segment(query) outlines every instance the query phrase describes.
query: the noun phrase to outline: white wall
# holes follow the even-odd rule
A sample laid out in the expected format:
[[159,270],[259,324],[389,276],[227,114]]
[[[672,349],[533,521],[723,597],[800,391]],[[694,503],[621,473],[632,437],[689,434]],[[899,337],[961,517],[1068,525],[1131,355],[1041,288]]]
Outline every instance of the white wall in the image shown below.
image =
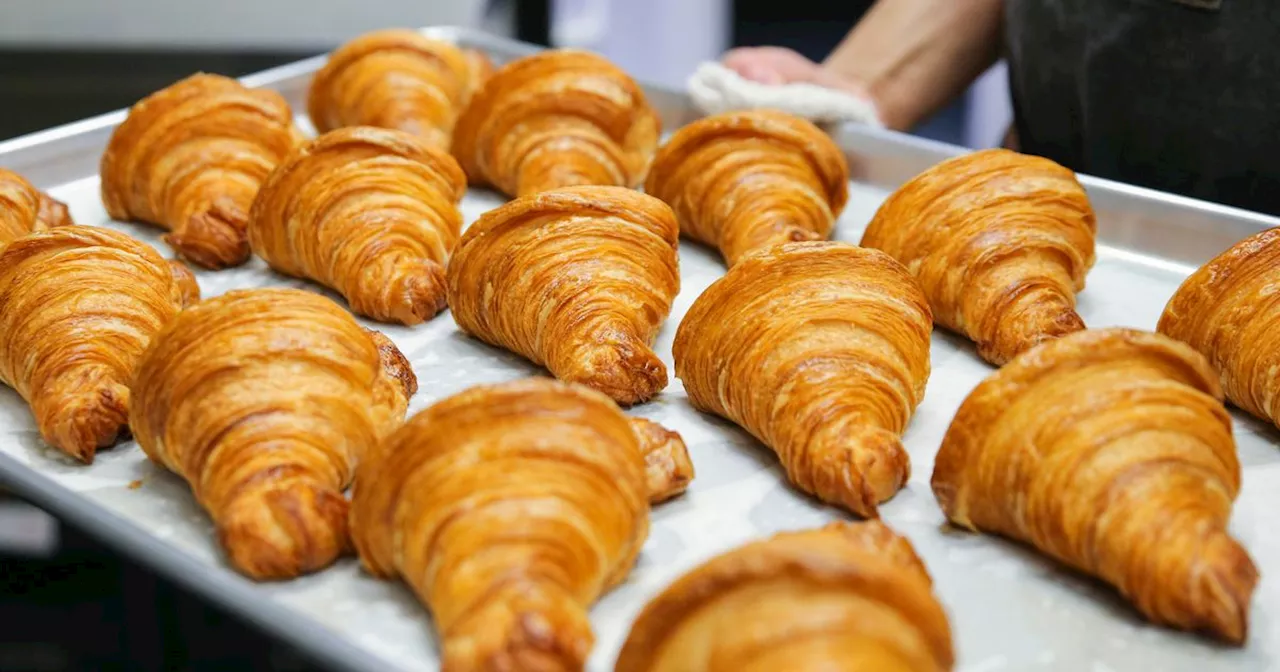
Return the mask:
[[485,0],[0,0],[0,46],[143,46],[206,48],[315,48],[338,43],[366,30],[393,26],[415,27],[429,25],[477,25],[483,12]]

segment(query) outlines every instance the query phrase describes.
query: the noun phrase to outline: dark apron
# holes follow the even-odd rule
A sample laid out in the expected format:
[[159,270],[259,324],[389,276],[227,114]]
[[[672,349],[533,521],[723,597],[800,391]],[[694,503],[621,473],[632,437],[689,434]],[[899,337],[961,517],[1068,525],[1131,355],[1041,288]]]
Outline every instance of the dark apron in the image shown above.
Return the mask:
[[1046,156],[1080,172],[1273,214],[1280,214],[1280,0],[1006,0],[1006,36],[1019,148],[1025,152]]

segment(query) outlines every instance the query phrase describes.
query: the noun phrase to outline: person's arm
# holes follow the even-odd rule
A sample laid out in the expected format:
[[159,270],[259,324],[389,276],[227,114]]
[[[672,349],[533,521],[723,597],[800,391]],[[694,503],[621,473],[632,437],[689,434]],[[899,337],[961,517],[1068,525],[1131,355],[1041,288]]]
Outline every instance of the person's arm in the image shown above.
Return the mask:
[[805,81],[848,90],[872,98],[886,127],[906,131],[946,105],[996,61],[1000,52],[1003,0],[878,0],[820,67],[789,50],[774,48],[736,49],[727,54],[724,63],[746,77],[770,83]]

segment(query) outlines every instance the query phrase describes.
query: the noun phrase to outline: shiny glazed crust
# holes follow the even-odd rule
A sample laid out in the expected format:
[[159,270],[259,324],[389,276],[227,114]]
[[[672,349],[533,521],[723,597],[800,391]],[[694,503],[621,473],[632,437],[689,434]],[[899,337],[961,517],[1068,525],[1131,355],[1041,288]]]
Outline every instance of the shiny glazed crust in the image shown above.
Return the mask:
[[1124,329],[1082,331],[1025,352],[980,384],[960,406],[937,456],[931,485],[944,512],[955,525],[1002,535],[1027,543],[1055,559],[1115,586],[1145,616],[1156,623],[1183,629],[1200,630],[1237,645],[1246,639],[1249,601],[1259,575],[1245,550],[1226,532],[1241,476],[1229,416],[1223,407],[1218,381],[1203,357],[1185,345],[1161,335]]
[[718,248],[730,266],[748,252],[788,242],[827,239],[848,198],[849,170],[843,153],[823,131],[806,120],[782,112],[757,110],[729,113],[703,118],[679,129],[657,153],[644,190],[672,205],[679,218],[683,235]]
[[902,186],[884,202],[864,234],[861,245],[885,251],[903,263],[919,280],[939,324],[975,341],[980,356],[997,366],[1039,343],[1085,328],[1075,309],[1075,293],[1084,288],[1085,276],[1095,261],[1095,217],[1086,194],[1072,172],[1046,159],[994,148],[943,161]]
[[452,158],[420,137],[399,131],[369,127],[348,127],[328,133],[295,149],[270,175],[254,201],[247,232],[252,249],[279,272],[314,280],[341,293],[353,312],[381,321],[412,325],[428,319],[445,307],[445,265],[458,239],[463,217],[458,207],[466,188],[465,176]]
[[400,423],[417,384],[406,360],[384,336],[361,328],[347,312],[328,299],[299,289],[236,290],[187,308],[157,336],[140,361],[131,389],[130,421],[139,444],[151,459],[184,478],[213,520],[220,541],[234,567],[254,579],[289,578],[325,567],[348,547],[347,501],[343,495],[358,462]]

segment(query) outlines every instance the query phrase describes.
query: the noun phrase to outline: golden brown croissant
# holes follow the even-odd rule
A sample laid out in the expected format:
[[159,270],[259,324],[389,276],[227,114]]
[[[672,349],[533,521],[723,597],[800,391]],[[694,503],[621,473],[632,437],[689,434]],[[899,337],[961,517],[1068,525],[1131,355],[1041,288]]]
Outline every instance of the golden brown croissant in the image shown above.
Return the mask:
[[236,290],[189,307],[163,329],[143,356],[131,386],[130,424],[148,457],[189,481],[198,501],[210,513],[232,565],[254,579],[288,578],[325,567],[347,548],[347,501],[343,495],[358,461],[400,422],[417,383],[401,353],[382,335],[362,329],[346,311],[324,297],[295,289]]
[[417,136],[399,131],[367,127],[352,127],[335,130],[294,150],[269,177],[253,203],[248,230],[251,247],[275,269],[290,275],[313,279],[342,293],[354,312],[378,320],[413,325],[433,316],[445,307],[445,264],[458,238],[463,216],[457,207],[466,189],[466,178],[452,157]]
[[1028,543],[1057,560],[1116,586],[1149,620],[1178,628],[1206,631],[1235,644],[1246,639],[1249,599],[1259,575],[1245,550],[1227,533],[1227,522],[1242,479],[1228,415],[1222,405],[1219,384],[1203,357],[1183,344],[1159,335],[1124,329],[1083,331],[1026,351],[979,385],[962,404],[944,439],[932,478],[933,490],[948,519],[964,528],[991,532]]
[[791,243],[747,255],[695,300],[678,329],[673,348],[676,370],[695,408],[725,417],[747,430],[777,453],[791,482],[802,490],[865,517],[877,517],[877,504],[891,498],[907,481],[911,465],[899,438],[923,395],[930,369],[929,352],[932,324],[926,300],[908,271],[886,254],[843,243],[816,241]]
[[249,209],[262,182],[301,136],[293,125],[291,109],[280,94],[272,91],[248,89],[232,78],[198,73],[151,95],[134,105],[125,121],[114,132],[102,159],[100,170],[102,199],[111,218],[147,222],[169,230],[164,239],[184,258],[206,268],[219,269],[244,263],[250,256],[245,231]]
[[615,672],[761,672],[837,670],[888,672],[942,672],[952,669],[954,658],[948,618],[932,592],[932,581],[909,541],[877,521],[857,523],[837,522],[815,530],[784,532],[719,555],[679,578],[646,606],[634,623],[615,666]]
[[457,122],[452,151],[473,182],[493,186],[509,195],[518,196],[575,185],[638,186],[643,180],[658,142],[660,123],[640,88],[628,75],[602,57],[582,50],[549,50],[511,62],[497,71],[477,94]]
[[726,113],[702,119],[677,130],[658,152],[645,184],[645,191],[669,203],[677,213],[683,233],[694,240],[717,247],[731,266],[747,252],[793,241],[827,239],[848,198],[849,169],[843,153],[818,126],[782,111],[757,110]]
[[458,327],[477,338],[512,351],[546,368],[559,379],[588,385],[627,405],[650,399],[667,385],[667,369],[650,347],[679,289],[677,254],[678,226],[671,209],[657,199],[621,187],[573,187],[519,198],[485,214],[465,232],[448,267],[448,302]]
[[1280,352],[1272,340],[1280,327],[1280,229],[1272,228],[1248,237],[1209,262],[1186,279],[1167,305],[1159,321],[1158,331],[1186,343],[1203,354],[1217,373],[1227,399],[1247,412],[1280,426],[1280,383],[1274,372],[1280,369]]
[[315,76],[309,89],[308,102],[309,115],[317,130],[322,133],[341,127],[362,125],[396,129],[419,135],[435,146],[447,150],[457,117],[492,70],[492,65],[483,54],[427,37],[413,30],[391,29],[367,33],[345,44],[334,52]]
[[907,182],[885,201],[868,227],[860,244],[886,251],[907,266],[919,279],[939,324],[975,340],[979,355],[997,366],[1040,342],[1085,328],[1075,309],[1075,293],[1084,288],[1085,276],[1095,261],[1095,218],[1087,196],[1071,171],[1046,159],[995,148],[944,161]]
[[130,397],[127,384],[142,353],[153,336],[199,291],[188,271],[180,274],[149,246],[122,233],[97,227],[68,226],[30,234],[14,241],[0,252],[0,381],[14,388],[30,405],[43,440],[86,464],[93,461],[96,449],[111,445],[126,431]]
[[67,206],[37,189],[21,176],[16,173],[0,168],[0,249],[13,240],[28,233],[45,230],[54,227],[73,224]]
[[607,397],[583,387],[536,377],[500,385],[476,387],[441,401],[410,419],[383,444],[379,459],[361,463],[352,500],[351,526],[354,543],[365,566],[378,577],[402,577],[431,611],[442,642],[443,672],[477,670],[580,671],[594,641],[586,608],[628,574],[648,533],[648,507],[643,458],[630,422]]
[[695,476],[695,470],[683,439],[679,434],[651,421],[641,418],[629,418],[645,460],[646,478],[650,504],[657,504],[682,494]]

